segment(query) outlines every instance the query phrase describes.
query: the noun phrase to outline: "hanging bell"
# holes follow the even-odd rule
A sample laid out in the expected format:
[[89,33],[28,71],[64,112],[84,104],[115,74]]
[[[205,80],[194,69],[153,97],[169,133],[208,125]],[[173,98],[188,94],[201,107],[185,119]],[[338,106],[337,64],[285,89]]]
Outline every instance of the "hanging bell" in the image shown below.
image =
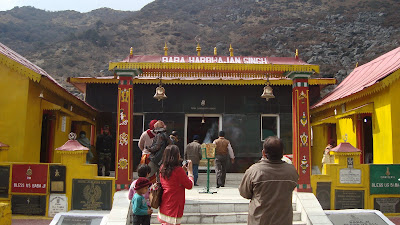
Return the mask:
[[165,94],[165,90],[160,84],[160,86],[156,88],[156,91],[154,96],[152,97],[158,100],[159,101],[167,98],[167,96]]
[[273,94],[273,89],[267,84],[264,88],[263,95],[262,93],[261,98],[265,98],[267,102],[270,98],[275,98],[275,96]]
[[204,116],[201,121],[202,124],[206,123],[205,122]]

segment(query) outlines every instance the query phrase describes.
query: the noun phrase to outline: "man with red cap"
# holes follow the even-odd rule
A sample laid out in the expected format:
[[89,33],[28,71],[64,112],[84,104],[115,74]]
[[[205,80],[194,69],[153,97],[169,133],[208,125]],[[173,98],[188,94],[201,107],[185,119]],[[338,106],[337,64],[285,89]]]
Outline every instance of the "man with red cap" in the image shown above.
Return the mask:
[[149,129],[143,132],[139,140],[138,145],[138,146],[142,152],[142,156],[141,159],[140,164],[148,164],[150,160],[149,159],[150,152],[146,149],[146,146],[151,146],[151,145],[153,142],[153,138],[154,138],[156,134],[154,131],[154,124],[158,121],[156,120],[152,120],[149,124]]

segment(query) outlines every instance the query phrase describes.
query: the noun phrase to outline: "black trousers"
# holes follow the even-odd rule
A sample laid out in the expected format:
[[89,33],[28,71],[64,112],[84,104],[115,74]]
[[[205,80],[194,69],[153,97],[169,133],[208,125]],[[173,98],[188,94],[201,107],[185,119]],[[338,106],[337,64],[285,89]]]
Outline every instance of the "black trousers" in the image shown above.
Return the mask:
[[104,153],[100,152],[99,154],[98,152],[98,176],[103,176],[102,169],[104,165],[105,168],[105,176],[109,176],[110,174],[111,157],[111,153]]
[[228,155],[215,155],[215,162],[214,160],[215,165],[216,179],[217,187],[223,186],[225,185],[226,175],[227,166],[228,160],[229,159]]
[[151,216],[149,215],[133,215],[133,225],[150,225],[150,220]]

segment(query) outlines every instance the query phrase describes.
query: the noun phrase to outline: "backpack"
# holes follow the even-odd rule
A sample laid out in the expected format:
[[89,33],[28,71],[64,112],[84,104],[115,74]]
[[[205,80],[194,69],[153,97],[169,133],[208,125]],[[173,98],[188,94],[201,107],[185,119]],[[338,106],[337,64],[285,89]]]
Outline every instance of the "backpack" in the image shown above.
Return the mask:
[[151,207],[156,209],[160,206],[162,198],[163,190],[163,189],[160,182],[155,182],[150,188],[150,193],[149,197],[150,205]]

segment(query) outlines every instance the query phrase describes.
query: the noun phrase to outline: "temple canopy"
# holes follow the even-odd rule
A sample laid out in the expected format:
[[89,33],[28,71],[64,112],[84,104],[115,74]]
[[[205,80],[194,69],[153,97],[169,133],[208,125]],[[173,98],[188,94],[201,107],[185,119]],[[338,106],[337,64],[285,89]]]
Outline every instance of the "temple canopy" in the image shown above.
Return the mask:
[[[292,85],[294,80],[287,78],[291,73],[312,75],[319,72],[319,66],[308,64],[297,57],[276,57],[228,56],[156,56],[144,55],[138,56],[130,55],[121,62],[109,62],[109,70],[114,72],[114,76],[92,78],[94,77],[88,77],[70,78],[67,80],[84,93],[86,89],[86,83],[103,83],[118,84],[118,73],[129,71],[136,75],[133,79],[133,84],[155,84],[159,83],[161,79],[164,84],[195,85],[264,85],[268,79],[271,85]],[[335,84],[336,80],[332,78],[312,78],[308,81],[310,85],[324,85]]]

